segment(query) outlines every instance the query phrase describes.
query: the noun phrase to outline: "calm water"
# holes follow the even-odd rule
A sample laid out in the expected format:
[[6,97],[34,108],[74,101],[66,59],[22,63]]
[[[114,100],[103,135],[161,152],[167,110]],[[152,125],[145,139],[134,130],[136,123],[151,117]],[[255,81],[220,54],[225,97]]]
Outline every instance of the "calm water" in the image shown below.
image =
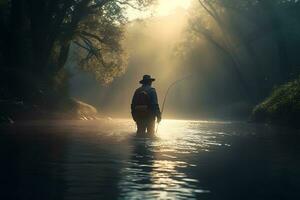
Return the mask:
[[266,199],[300,199],[300,135],[299,131],[269,126],[240,123],[165,120],[161,125],[156,139],[136,138],[134,132],[135,128],[133,123],[128,120],[113,120],[108,122],[92,121],[30,122],[8,127],[0,127],[1,181],[1,194],[0,199],[56,200],[63,199],[82,199],[86,200],[117,199],[211,199],[216,200],[249,199],[253,200]]

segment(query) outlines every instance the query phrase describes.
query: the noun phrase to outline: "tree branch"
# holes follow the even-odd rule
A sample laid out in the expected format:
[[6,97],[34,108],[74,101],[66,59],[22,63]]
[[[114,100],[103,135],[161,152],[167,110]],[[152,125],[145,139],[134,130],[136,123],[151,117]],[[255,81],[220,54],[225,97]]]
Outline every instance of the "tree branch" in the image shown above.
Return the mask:
[[101,43],[105,43],[105,41],[103,39],[96,35],[85,31],[80,31],[80,34],[90,37],[94,38],[95,39]]

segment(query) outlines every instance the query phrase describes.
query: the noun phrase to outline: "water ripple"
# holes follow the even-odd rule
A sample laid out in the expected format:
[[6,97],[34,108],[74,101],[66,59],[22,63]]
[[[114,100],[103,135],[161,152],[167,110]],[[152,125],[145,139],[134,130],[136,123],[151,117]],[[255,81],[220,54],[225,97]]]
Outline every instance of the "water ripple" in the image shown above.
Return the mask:
[[205,130],[201,130],[199,122],[172,120],[167,120],[159,127],[158,140],[142,140],[134,141],[130,160],[127,164],[127,167],[123,168],[122,173],[124,178],[120,181],[119,186],[123,199],[130,199],[133,197],[137,199],[140,197],[154,199],[164,198],[169,199],[191,199],[196,198],[197,194],[202,193],[209,193],[210,191],[201,187],[199,182],[200,181],[191,177],[185,173],[185,168],[192,168],[198,166],[191,161],[188,162],[184,159],[187,155],[196,154],[202,151],[210,151],[219,146],[225,145],[219,138],[227,134],[223,132],[214,132]]

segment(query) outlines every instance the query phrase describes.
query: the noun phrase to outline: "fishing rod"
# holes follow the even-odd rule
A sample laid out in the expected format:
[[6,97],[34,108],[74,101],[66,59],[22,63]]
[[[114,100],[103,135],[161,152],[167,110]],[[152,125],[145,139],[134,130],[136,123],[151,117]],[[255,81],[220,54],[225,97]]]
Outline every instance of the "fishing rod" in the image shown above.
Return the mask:
[[[193,75],[189,75],[185,77],[177,80],[170,84],[169,87],[168,87],[164,97],[161,111],[161,118],[164,110],[167,97],[171,88],[180,82],[181,82],[192,76]],[[157,127],[155,133],[156,134],[158,132],[159,122],[157,123]]]

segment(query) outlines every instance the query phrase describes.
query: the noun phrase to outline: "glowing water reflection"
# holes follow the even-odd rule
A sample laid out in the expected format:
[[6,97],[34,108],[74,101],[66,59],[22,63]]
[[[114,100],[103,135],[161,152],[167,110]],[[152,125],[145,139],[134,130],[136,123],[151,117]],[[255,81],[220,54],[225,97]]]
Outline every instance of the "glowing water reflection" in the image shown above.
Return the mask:
[[202,131],[201,126],[209,122],[203,122],[179,120],[166,120],[160,124],[156,139],[133,139],[131,148],[132,152],[129,160],[122,172],[123,178],[120,182],[119,186],[122,198],[129,199],[134,198],[139,199],[143,198],[164,199],[187,199],[196,198],[197,194],[202,193],[209,193],[209,190],[202,188],[198,180],[185,173],[185,168],[192,168],[197,166],[192,159],[188,159],[187,155],[198,154],[202,151],[211,151],[216,146],[224,145],[219,140],[221,133],[207,131]]

